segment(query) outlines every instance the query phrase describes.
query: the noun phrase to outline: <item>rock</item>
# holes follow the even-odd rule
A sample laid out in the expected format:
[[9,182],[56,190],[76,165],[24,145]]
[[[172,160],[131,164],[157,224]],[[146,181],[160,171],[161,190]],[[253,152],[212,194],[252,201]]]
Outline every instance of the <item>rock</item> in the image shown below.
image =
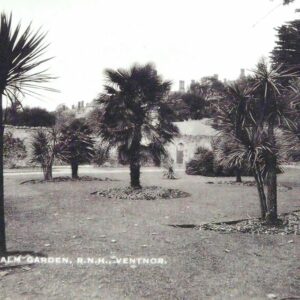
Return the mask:
[[272,293],[269,294],[267,294],[267,298],[270,299],[276,299],[277,297],[278,296]]

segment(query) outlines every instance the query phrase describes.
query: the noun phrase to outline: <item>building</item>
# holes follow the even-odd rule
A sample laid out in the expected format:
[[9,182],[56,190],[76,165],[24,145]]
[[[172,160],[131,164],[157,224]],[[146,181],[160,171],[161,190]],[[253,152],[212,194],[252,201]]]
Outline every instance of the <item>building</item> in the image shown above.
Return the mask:
[[212,139],[216,136],[217,132],[211,125],[211,119],[206,118],[199,120],[191,120],[180,122],[173,122],[179,129],[179,135],[174,139],[173,143],[168,144],[166,147],[169,154],[172,159],[177,166],[185,166],[186,163],[194,157],[195,150],[199,147],[203,147],[211,150],[211,145]]

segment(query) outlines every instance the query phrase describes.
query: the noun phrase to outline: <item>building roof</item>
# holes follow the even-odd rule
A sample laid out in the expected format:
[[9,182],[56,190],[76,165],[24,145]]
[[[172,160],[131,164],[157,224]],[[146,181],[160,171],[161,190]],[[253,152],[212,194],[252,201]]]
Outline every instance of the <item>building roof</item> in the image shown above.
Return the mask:
[[217,132],[211,125],[212,120],[207,118],[203,118],[205,119],[197,120],[191,120],[179,122],[174,122],[174,123],[179,129],[179,131],[181,135],[200,136],[214,136],[218,133]]

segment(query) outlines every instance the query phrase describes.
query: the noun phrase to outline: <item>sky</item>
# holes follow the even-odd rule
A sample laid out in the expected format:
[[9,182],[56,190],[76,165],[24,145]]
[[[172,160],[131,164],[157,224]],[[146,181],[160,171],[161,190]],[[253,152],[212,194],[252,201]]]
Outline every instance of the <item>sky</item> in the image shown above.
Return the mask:
[[39,106],[53,111],[59,104],[63,103],[70,107],[80,101],[90,102],[102,92],[105,79],[103,71],[107,69],[128,68],[134,63],[154,63],[158,71],[164,78],[173,81],[173,90],[178,90],[179,80],[184,80],[187,86],[192,79],[198,80],[202,77],[217,74],[221,80],[225,79],[234,80],[239,76],[241,68],[251,71],[262,56],[268,57],[275,44],[276,38],[276,28],[288,21],[300,18],[295,9],[300,7],[300,0],[286,6],[280,5],[283,0],[131,0],[1,0],[0,9],[8,13],[12,12],[15,25],[20,21],[24,29],[32,20],[32,28],[36,30],[41,27],[43,31],[47,32],[46,41],[49,45],[46,55],[54,58],[46,64],[50,73],[57,78],[49,86],[58,89],[59,93],[44,92],[38,100],[27,95],[23,100],[23,106]]

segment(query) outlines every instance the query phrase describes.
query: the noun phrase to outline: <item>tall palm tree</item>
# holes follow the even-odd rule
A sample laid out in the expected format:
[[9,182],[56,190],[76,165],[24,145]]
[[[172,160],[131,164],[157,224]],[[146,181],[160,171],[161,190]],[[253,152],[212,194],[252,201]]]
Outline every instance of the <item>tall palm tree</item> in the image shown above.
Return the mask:
[[140,181],[140,168],[142,160],[147,156],[151,156],[157,164],[160,162],[161,155],[166,154],[164,144],[172,141],[173,136],[178,133],[178,129],[171,122],[175,116],[166,103],[166,97],[170,90],[171,84],[169,81],[163,81],[155,69],[150,63],[143,66],[137,65],[132,66],[129,70],[119,69],[115,71],[109,69],[105,71],[108,82],[104,87],[106,92],[97,99],[102,106],[102,112],[98,119],[98,131],[100,136],[104,141],[108,141],[113,146],[118,147],[120,159],[128,163],[130,167],[131,187],[136,189],[141,188]]
[[285,126],[290,126],[292,122],[289,117],[289,86],[285,86],[281,84],[283,78],[291,78],[294,74],[282,69],[282,66],[276,67],[269,66],[265,61],[261,61],[257,66],[250,81],[250,90],[246,93],[235,93],[236,102],[232,102],[229,106],[222,107],[222,111],[225,112],[226,117],[231,110],[236,111],[241,109],[239,113],[240,118],[238,127],[234,126],[230,120],[224,118],[221,112],[219,120],[224,127],[223,133],[231,145],[232,150],[223,161],[231,166],[240,166],[246,163],[248,167],[252,169],[257,185],[261,207],[261,217],[271,224],[277,223],[277,173],[280,168],[281,158],[281,140],[276,133],[276,129]]
[[4,214],[4,200],[3,177],[3,136],[4,132],[3,119],[3,96],[6,96],[12,103],[17,90],[20,94],[37,94],[33,89],[42,89],[51,90],[41,85],[53,78],[46,74],[45,70],[41,68],[49,59],[43,59],[42,57],[47,47],[44,43],[45,35],[39,31],[33,33],[30,25],[21,33],[19,24],[13,29],[12,22],[12,15],[8,16],[4,13],[1,13],[0,19],[0,254],[6,254],[6,249],[5,223]]

